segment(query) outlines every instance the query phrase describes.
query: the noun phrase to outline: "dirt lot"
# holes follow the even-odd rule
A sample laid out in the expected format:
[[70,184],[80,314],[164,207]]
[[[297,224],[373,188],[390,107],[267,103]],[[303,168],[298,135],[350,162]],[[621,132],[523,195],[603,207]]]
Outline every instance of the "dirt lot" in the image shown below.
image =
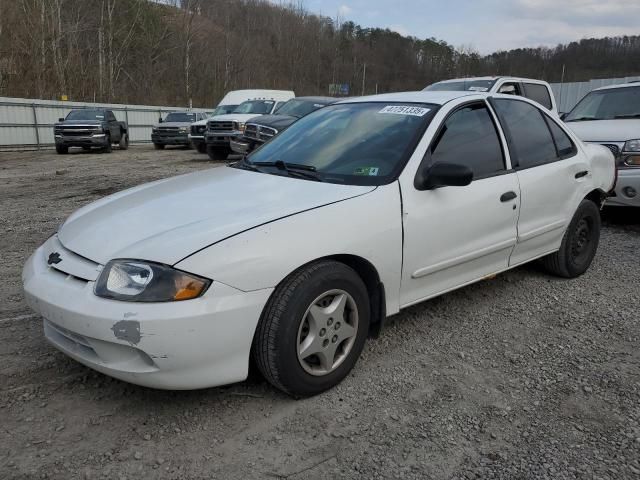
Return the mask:
[[390,319],[380,339],[370,340],[354,372],[338,388],[314,398],[296,401],[277,392],[256,374],[243,384],[192,392],[163,392],[132,386],[91,371],[57,352],[43,340],[40,318],[30,313],[22,300],[20,274],[25,259],[73,210],[106,194],[162,177],[217,166],[193,151],[135,147],[126,152],[58,156],[51,152],[0,153],[0,383],[0,478],[110,478],[326,479],[331,478],[402,479],[528,478],[640,479],[640,213],[607,214],[600,249],[590,272],[571,282],[549,277],[531,265],[411,308]]

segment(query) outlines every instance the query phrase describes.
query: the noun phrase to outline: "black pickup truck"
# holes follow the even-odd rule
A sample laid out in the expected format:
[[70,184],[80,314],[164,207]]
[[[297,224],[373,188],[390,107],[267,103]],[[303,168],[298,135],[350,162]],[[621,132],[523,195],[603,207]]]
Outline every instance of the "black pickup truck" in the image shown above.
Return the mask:
[[54,135],[57,154],[67,154],[69,147],[81,147],[86,150],[91,150],[94,146],[110,153],[114,143],[119,145],[119,148],[124,150],[128,148],[129,141],[128,128],[126,122],[118,121],[111,110],[103,109],[79,109],[70,111],[66,118],[60,118],[58,123],[54,124]]

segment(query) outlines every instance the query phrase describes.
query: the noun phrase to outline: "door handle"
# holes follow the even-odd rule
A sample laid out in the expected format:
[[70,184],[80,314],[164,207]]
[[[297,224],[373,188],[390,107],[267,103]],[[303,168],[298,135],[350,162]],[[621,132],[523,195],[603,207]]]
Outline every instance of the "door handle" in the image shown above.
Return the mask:
[[501,195],[500,200],[502,202],[507,202],[517,198],[517,194],[514,192],[512,190]]
[[588,171],[584,170],[586,171],[581,171],[575,174],[575,178],[578,179],[582,178],[588,175],[589,173],[589,171]]

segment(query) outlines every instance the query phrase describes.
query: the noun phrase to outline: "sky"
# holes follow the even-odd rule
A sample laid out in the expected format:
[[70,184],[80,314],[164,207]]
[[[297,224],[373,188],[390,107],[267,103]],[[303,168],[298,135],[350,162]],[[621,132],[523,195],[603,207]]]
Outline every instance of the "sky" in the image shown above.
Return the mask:
[[[640,0],[394,0],[301,0],[305,10],[334,18],[339,14],[343,20],[350,20],[364,27],[385,27],[403,34],[424,38],[434,37],[446,41],[455,47],[470,46],[484,54],[521,47],[553,46],[584,38],[640,34]],[[274,3],[289,3],[281,0],[270,0]]]

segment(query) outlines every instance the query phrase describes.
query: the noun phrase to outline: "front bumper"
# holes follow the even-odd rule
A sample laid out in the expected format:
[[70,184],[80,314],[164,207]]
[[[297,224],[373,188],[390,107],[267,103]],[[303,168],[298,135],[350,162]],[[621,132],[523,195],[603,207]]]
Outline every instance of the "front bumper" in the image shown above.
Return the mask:
[[209,145],[225,147],[230,147],[230,141],[238,137],[242,136],[242,131],[207,131],[204,136],[205,138],[205,142]]
[[57,238],[53,237],[31,256],[25,265],[22,276],[27,304],[44,318],[44,330],[47,340],[61,351],[83,364],[100,372],[131,383],[159,389],[193,389],[211,387],[244,380],[247,376],[250,351],[253,335],[263,308],[273,290],[267,289],[246,293],[215,281],[201,298],[180,302],[154,303],[121,302],[97,297],[93,292],[94,281],[87,281],[67,274],[48,266],[46,261],[52,242],[57,242]]
[[167,145],[189,145],[190,143],[189,134],[187,133],[175,135],[170,135],[154,134],[152,133],[151,137],[152,143],[156,144]]
[[243,141],[238,139],[230,139],[230,146],[233,152],[239,154],[244,154],[249,152],[253,150],[253,144],[248,142]]
[[56,134],[54,136],[55,140],[55,144],[70,147],[104,147],[107,143],[105,134],[82,136],[67,136]]
[[618,177],[613,195],[607,198],[606,205],[611,206],[627,206],[640,207],[640,168],[624,168],[618,170]]

